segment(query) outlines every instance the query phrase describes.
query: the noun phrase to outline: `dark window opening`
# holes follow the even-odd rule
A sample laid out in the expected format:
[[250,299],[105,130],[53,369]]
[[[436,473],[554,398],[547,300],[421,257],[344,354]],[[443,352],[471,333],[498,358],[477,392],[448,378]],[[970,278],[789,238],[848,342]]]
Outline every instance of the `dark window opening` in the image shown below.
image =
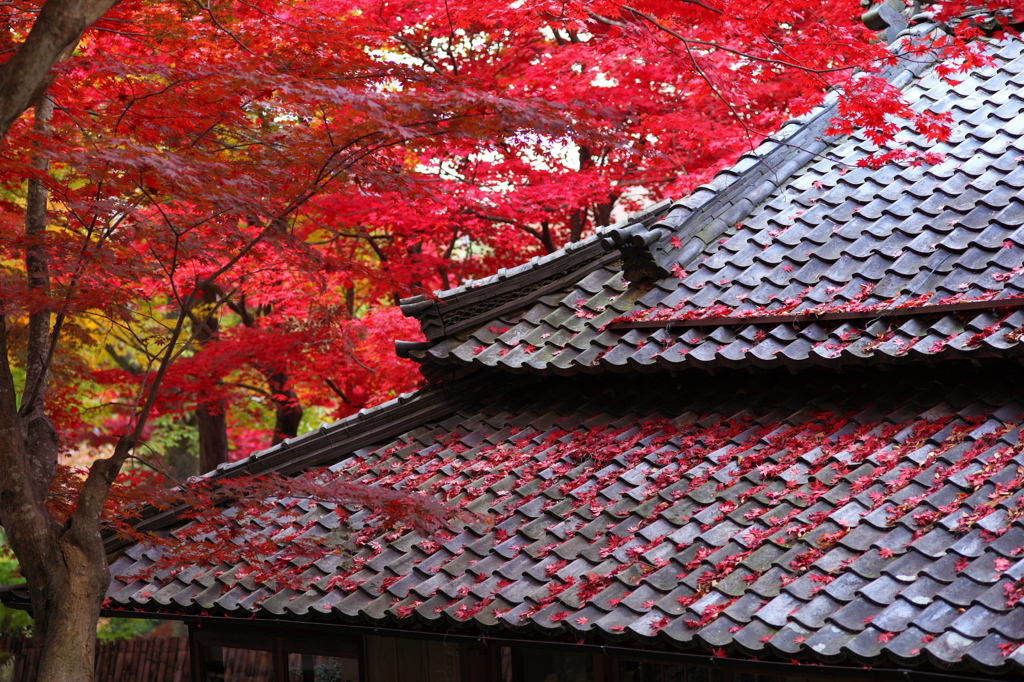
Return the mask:
[[253,632],[191,628],[194,678],[200,682],[364,682],[361,657],[361,645],[358,639],[341,637],[315,635],[299,638],[294,633],[278,630],[266,630]]
[[601,682],[595,679],[594,670],[594,657],[587,653],[578,653],[570,651],[560,651],[548,649],[524,649],[521,655],[522,675],[521,682]]
[[693,680],[688,681],[685,670],[682,666],[657,662],[620,660],[618,667],[618,682],[706,682],[700,679],[700,673],[694,670]]
[[217,646],[208,646],[203,649],[204,682],[273,682],[273,657],[269,651]]
[[290,653],[288,657],[288,682],[359,682],[359,659],[333,656],[326,656],[310,654]]

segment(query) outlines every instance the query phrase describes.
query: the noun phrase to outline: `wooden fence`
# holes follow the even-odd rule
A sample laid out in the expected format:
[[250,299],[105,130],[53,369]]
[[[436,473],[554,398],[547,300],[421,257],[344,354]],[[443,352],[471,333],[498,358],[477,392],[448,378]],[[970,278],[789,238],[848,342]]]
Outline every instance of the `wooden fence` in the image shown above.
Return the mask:
[[[191,676],[188,639],[183,637],[151,637],[116,641],[98,645],[96,661],[96,682],[191,682]],[[36,679],[39,660],[39,648],[35,639],[19,637],[0,637],[0,651],[16,654],[12,682],[30,682]]]

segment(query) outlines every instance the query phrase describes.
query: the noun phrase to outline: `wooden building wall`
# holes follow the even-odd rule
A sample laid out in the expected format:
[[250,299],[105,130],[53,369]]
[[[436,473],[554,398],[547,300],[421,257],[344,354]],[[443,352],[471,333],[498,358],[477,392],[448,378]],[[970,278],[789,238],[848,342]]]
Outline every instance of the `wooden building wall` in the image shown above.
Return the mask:
[[365,682],[462,682],[460,650],[461,645],[432,641],[400,639],[391,637],[378,637],[370,636],[365,638],[365,654],[366,672]]

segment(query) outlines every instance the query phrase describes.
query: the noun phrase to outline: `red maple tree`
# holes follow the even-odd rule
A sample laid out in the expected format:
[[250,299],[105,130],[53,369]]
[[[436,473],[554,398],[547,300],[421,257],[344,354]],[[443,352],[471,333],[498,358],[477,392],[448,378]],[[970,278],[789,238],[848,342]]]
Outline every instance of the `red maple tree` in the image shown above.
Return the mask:
[[[694,188],[789,117],[809,111],[836,84],[846,92],[835,133],[862,126],[881,146],[878,161],[909,160],[898,147],[887,148],[900,118],[937,139],[946,134],[943,118],[912,112],[890,86],[869,74],[887,61],[917,57],[924,44],[893,55],[859,24],[854,5],[803,0],[784,4],[718,1],[456,3],[319,0],[297,4],[222,1],[202,4],[100,0],[15,0],[0,9],[7,22],[0,75],[3,254],[0,399],[0,516],[28,580],[44,650],[40,679],[89,680],[93,627],[108,580],[98,529],[111,484],[144,439],[150,419],[194,412],[210,464],[226,457],[228,408],[243,395],[256,395],[275,422],[272,441],[296,433],[303,406],[320,405],[341,415],[411,385],[416,375],[383,351],[383,340],[406,323],[377,308],[401,295],[453,285],[562,245],[631,208]],[[96,424],[87,411],[110,417],[112,454],[92,464],[72,506],[55,518],[45,504],[61,450]],[[964,21],[936,47],[961,60],[948,73],[982,63],[968,42],[978,28]],[[939,9],[953,18],[963,8],[952,2]],[[236,432],[238,446],[261,444]],[[105,352],[117,365],[98,363]]]

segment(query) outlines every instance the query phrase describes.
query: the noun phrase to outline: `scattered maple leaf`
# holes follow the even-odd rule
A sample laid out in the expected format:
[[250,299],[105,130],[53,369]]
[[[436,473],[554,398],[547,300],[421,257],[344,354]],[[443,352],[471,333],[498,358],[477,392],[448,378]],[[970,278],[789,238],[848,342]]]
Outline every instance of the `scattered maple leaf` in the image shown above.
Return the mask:
[[[565,129],[565,123],[578,120],[578,113],[596,104],[608,112],[602,115],[605,120],[626,120],[620,115],[626,112],[635,122],[623,126],[623,137],[615,142],[633,140],[638,131],[644,135],[650,129],[650,121],[639,113],[628,93],[637,91],[633,79],[622,79],[626,90],[610,90],[603,86],[595,90],[587,86],[592,77],[588,72],[581,82],[567,69],[560,72],[560,81],[563,77],[567,87],[552,87],[550,67],[534,68],[541,61],[523,57],[533,57],[536,43],[525,41],[525,52],[518,53],[520,58],[505,58],[504,53],[500,61],[501,78],[514,81],[523,93],[515,92],[510,101],[495,93],[504,89],[494,83],[488,83],[482,70],[479,74],[474,72],[474,80],[478,74],[481,94],[475,94],[471,88],[454,93],[447,86],[451,82],[443,72],[439,77],[435,68],[417,70],[412,64],[402,64],[402,68],[390,69],[400,62],[385,63],[388,73],[408,72],[415,87],[404,87],[403,76],[396,76],[395,87],[382,87],[377,75],[366,81],[363,72],[373,73],[378,70],[367,68],[368,62],[356,58],[354,66],[348,67],[344,59],[320,59],[319,50],[296,49],[294,69],[289,64],[281,75],[290,87],[274,88],[281,81],[260,79],[261,70],[246,67],[278,63],[274,59],[277,45],[287,44],[290,37],[304,43],[313,35],[318,39],[328,33],[320,33],[321,25],[295,27],[289,21],[277,21],[272,17],[269,22],[275,26],[272,40],[260,40],[266,37],[257,26],[265,22],[233,20],[232,26],[241,33],[239,45],[247,44],[254,48],[245,50],[250,56],[232,48],[230,51],[217,50],[214,39],[207,41],[213,28],[204,21],[182,22],[181,33],[173,32],[181,42],[209,46],[209,49],[194,51],[202,57],[189,58],[188,51],[173,51],[164,47],[177,49],[178,45],[165,46],[139,39],[139,47],[144,57],[150,53],[177,55],[154,64],[147,64],[144,59],[136,60],[143,75],[138,78],[139,85],[144,86],[156,73],[160,82],[187,83],[191,81],[202,87],[206,80],[214,83],[205,90],[194,90],[176,86],[169,97],[161,99],[157,90],[145,95],[155,102],[151,117],[156,123],[147,123],[145,116],[139,116],[131,123],[117,129],[117,135],[130,135],[123,146],[119,137],[107,139],[111,153],[122,147],[140,148],[138,142],[150,142],[147,134],[158,142],[150,145],[170,161],[165,165],[173,167],[175,178],[199,178],[204,175],[210,179],[194,192],[191,185],[177,186],[170,179],[161,187],[162,178],[142,170],[154,164],[133,163],[140,160],[136,156],[131,159],[133,171],[122,175],[131,181],[125,190],[118,190],[116,180],[121,176],[117,173],[106,173],[104,182],[113,182],[115,186],[108,188],[105,184],[100,195],[106,201],[109,196],[113,202],[128,200],[135,209],[141,206],[135,202],[138,187],[155,188],[157,196],[175,196],[175,191],[188,196],[190,205],[184,212],[190,225],[195,217],[203,218],[198,211],[204,199],[203,191],[215,195],[225,186],[236,186],[246,189],[231,195],[227,214],[236,217],[262,214],[262,209],[297,205],[284,189],[278,195],[270,188],[287,185],[289,180],[308,177],[311,167],[300,165],[311,160],[315,165],[323,160],[314,150],[325,149],[324,142],[330,142],[330,149],[345,149],[351,144],[356,158],[366,156],[361,164],[344,165],[346,162],[340,159],[341,166],[325,166],[323,176],[353,177],[352,184],[339,187],[336,196],[316,196],[310,205],[318,204],[321,198],[328,207],[337,202],[343,209],[347,201],[352,209],[352,202],[360,209],[364,208],[377,213],[379,208],[406,203],[395,199],[417,194],[409,191],[408,183],[416,182],[413,176],[403,170],[410,164],[399,161],[406,154],[429,160],[436,153],[440,158],[455,154],[471,165],[462,176],[474,178],[474,188],[502,185],[521,185],[533,189],[541,177],[540,169],[532,167],[520,177],[506,178],[509,163],[527,167],[537,164],[516,163],[519,160],[515,155],[496,162],[493,158],[472,166],[473,149],[492,149],[486,141],[484,147],[477,147],[471,141],[496,139],[507,130],[524,130],[521,140],[529,138],[533,127],[541,130]],[[89,51],[94,50],[102,55],[109,40],[123,42],[113,44],[122,49],[126,58],[134,59],[131,46],[119,36],[105,36],[101,31],[82,46],[82,58],[77,60],[74,69],[82,69],[90,78],[73,80],[91,80],[96,83],[105,79],[117,83],[106,92],[98,85],[80,104],[59,92],[58,100],[72,108],[65,117],[86,128],[83,135],[101,149],[102,125],[117,117],[117,88],[123,86],[124,78],[109,78],[100,62],[107,64],[110,60],[89,60]],[[241,98],[253,97],[256,102],[269,96],[280,102],[280,111],[304,110],[312,86],[319,91],[325,75],[333,82],[352,83],[352,89],[337,94],[346,102],[346,107],[323,111],[323,126],[303,115],[276,117],[272,125],[256,113],[256,107],[233,119],[224,112],[236,109]],[[209,146],[203,137],[194,137],[187,130],[176,130],[169,139],[157,139],[162,128],[170,128],[173,124],[168,121],[190,120],[190,128],[199,131],[216,129],[216,137],[222,140],[249,140],[251,135],[255,143],[235,146],[225,157],[237,157],[236,172],[203,173],[182,171],[201,171],[210,167],[197,163],[196,168],[183,168],[180,166],[188,160],[175,147],[180,146],[175,137],[186,141],[184,148],[187,151],[196,146],[197,149]],[[380,223],[421,221],[406,232],[382,233],[380,244],[396,243],[394,258],[389,258],[388,268],[397,274],[401,266],[393,265],[398,260],[398,255],[406,247],[412,246],[412,241],[406,237],[415,233],[417,244],[422,244],[422,252],[418,248],[416,261],[419,262],[430,253],[441,253],[437,246],[439,236],[445,240],[450,232],[450,218],[433,221],[424,216],[433,213],[432,210],[421,210],[424,205],[403,207],[401,221],[396,221],[384,211]],[[732,124],[729,112],[711,102],[702,103],[700,107],[680,107],[673,101],[669,109],[652,111],[656,121],[662,117],[672,114],[670,123],[676,130],[686,130],[687,122],[700,124],[703,129],[694,130],[694,141],[701,142],[701,136],[707,137],[710,130],[716,131],[709,141],[727,148],[746,133]],[[407,30],[415,29],[430,45],[435,30],[443,41],[452,20],[441,21],[437,26],[432,25],[429,17],[433,8],[411,12],[413,24],[403,23],[402,17],[389,13],[387,21],[393,21],[393,26],[379,26],[373,12],[354,13],[346,18],[352,29],[339,32],[345,35],[360,35],[360,40],[369,43],[379,35],[386,46]],[[769,69],[758,79],[757,90],[741,90],[744,78],[733,78],[734,86],[748,102],[751,92],[758,92],[766,82],[773,86],[769,90],[790,90],[802,98],[798,105],[775,97],[759,97],[759,106],[763,106],[767,119],[794,108],[804,110],[814,104],[805,98],[809,94],[817,95],[817,79],[799,69],[774,74]],[[896,106],[901,104],[878,84],[864,93],[867,100],[860,110],[853,110],[860,118],[869,117],[875,112],[889,119],[888,125],[893,125],[891,120],[902,116],[918,128],[926,139],[936,139],[946,133],[943,127],[944,119],[919,120],[923,114],[917,115]],[[566,183],[561,173],[556,173],[555,185],[541,186],[541,193],[526,196],[539,212],[552,213],[554,207],[563,214],[575,213],[582,206],[585,215],[587,206],[593,203],[593,194],[580,197],[572,186],[575,183]],[[690,153],[681,154],[676,162],[635,168],[640,177],[656,171],[659,177],[676,175],[685,167],[688,175],[698,178],[726,160],[719,152],[706,155],[713,158],[703,161],[692,158]],[[863,43],[861,39],[843,43],[840,40],[848,31],[834,31],[835,41],[831,41],[824,57],[831,63],[854,64],[846,56],[871,58],[870,51],[876,47]],[[440,276],[447,282],[449,274],[431,275],[430,270],[449,271],[442,257],[426,263],[426,268],[407,268],[398,283],[387,282],[385,290],[396,291],[408,287],[408,280],[417,281],[417,287],[435,284],[433,280]],[[632,65],[627,65],[626,74],[651,79],[639,84],[640,89],[651,88],[656,93],[659,86],[672,88],[677,72],[666,73],[651,66],[668,60],[652,54],[646,69],[636,70]],[[506,28],[500,19],[515,12],[499,12],[494,20],[492,34],[486,29],[480,30],[485,54],[489,45],[502,45],[502,50],[513,50],[515,41],[509,38]],[[338,43],[324,44],[324,53],[344,54],[347,49],[354,49],[359,56],[373,61],[374,45],[361,43],[348,46]],[[226,97],[225,81],[221,78],[207,78],[211,74],[230,72],[245,75],[244,90]],[[737,67],[744,67],[744,64],[727,58],[724,51],[720,58],[706,60],[705,68],[719,68],[718,78],[734,74]],[[452,192],[456,196],[446,208],[461,207],[469,201],[460,183],[439,185],[440,191],[430,193],[436,197]],[[375,189],[372,193],[362,190],[363,181],[369,179],[374,187],[402,186],[403,191],[395,195],[384,194],[380,202],[375,204],[372,195],[382,190]],[[607,165],[610,173],[601,176],[600,163],[588,170],[598,174],[593,177],[599,186],[601,180],[621,177],[622,166],[609,162]],[[524,106],[525,102],[534,102],[533,95],[543,93],[552,100],[547,115],[538,110],[535,114],[530,111],[534,107]],[[359,148],[357,140],[379,137],[379,150],[399,149],[398,157],[375,153],[373,148]],[[630,61],[620,59],[598,63],[586,70],[601,73],[606,64],[612,83],[619,74],[617,63]],[[868,137],[877,144],[886,131],[886,121],[863,121],[872,132]],[[468,262],[465,264],[469,269],[458,277],[475,278],[485,274],[481,269],[486,265]],[[25,149],[24,135],[15,130],[5,143],[15,149]],[[471,488],[450,480],[446,484],[454,497],[471,493]],[[538,244],[514,240],[515,247],[508,250],[516,257]],[[476,249],[490,254],[488,259],[498,263],[511,257],[506,253],[496,254],[491,245],[485,244],[484,249]],[[506,201],[514,207],[522,197],[510,192],[501,202],[488,200],[483,204],[491,208]],[[368,261],[335,263],[335,270],[352,270],[350,266],[372,269]],[[465,115],[478,109],[478,98],[486,101],[487,116]],[[774,27],[784,26],[783,16],[768,15],[765,20]],[[742,49],[745,32],[737,32],[728,39]],[[397,145],[403,140],[416,137],[415,152]],[[667,158],[673,152],[673,144],[663,145],[664,149],[657,156]],[[566,222],[553,225],[552,235],[565,232]],[[258,153],[272,154],[274,149],[284,150],[284,156],[249,156]],[[431,182],[442,182],[442,178],[432,173],[423,173]],[[69,86],[60,78],[53,84],[58,91]],[[143,237],[133,241],[132,253],[138,253]],[[307,218],[296,211],[295,224],[302,225]],[[815,59],[818,55],[802,46],[802,54]],[[449,54],[454,69],[458,65],[458,58],[451,50]],[[273,129],[273,138],[266,138],[260,128]],[[106,166],[112,163],[109,158],[97,154],[97,158]],[[362,177],[360,168],[372,169],[370,178]],[[351,290],[359,290],[364,283],[345,284]],[[130,105],[136,108],[144,107],[143,99],[135,100]],[[134,138],[127,131],[134,130],[137,122],[142,127]],[[344,128],[351,128],[355,138],[346,139]],[[305,204],[306,182],[300,180],[301,192]],[[601,50],[592,51],[595,62],[601,61]],[[258,169],[258,175],[246,175],[246,167]],[[327,137],[315,138],[316,130],[326,130]],[[470,121],[468,129],[459,129],[460,120]],[[54,135],[53,142],[58,147],[61,144],[61,134]],[[372,548],[367,542],[371,538],[362,538],[367,554]],[[457,25],[466,21],[466,14],[456,16]],[[75,115],[83,111],[82,107],[96,107],[95,115],[90,109],[84,109],[86,116]],[[124,232],[132,235],[130,215]],[[750,31],[751,39],[760,40],[759,31]],[[365,237],[371,245],[376,244],[377,235]],[[81,159],[81,165],[88,172],[89,159]],[[244,205],[242,195],[248,192],[250,205]],[[870,106],[882,102],[889,104],[882,112],[878,106]],[[527,69],[523,74],[512,70],[521,65]],[[112,277],[110,291],[116,291],[117,282]],[[574,45],[570,49],[586,50],[587,45]],[[90,175],[85,171],[81,182],[88,183]],[[329,122],[346,121],[344,126],[329,125]],[[306,21],[296,13],[292,17],[296,22]],[[54,200],[54,210],[60,210],[61,201]],[[554,195],[555,204],[544,198],[544,195]],[[624,32],[620,40],[630,40],[629,32]],[[190,68],[203,76],[193,79]],[[499,214],[497,226],[508,219]],[[800,41],[800,32],[793,32],[793,39]],[[276,46],[266,53],[263,44]],[[292,100],[289,91],[302,93]],[[61,217],[71,220],[74,216],[66,212]],[[450,138],[457,141],[453,146],[444,141]],[[66,173],[72,178],[73,168],[67,167]],[[850,101],[859,93],[851,89]],[[327,288],[341,290],[334,282]],[[319,11],[308,12],[311,16],[321,16]],[[697,111],[695,116],[687,117],[691,109]],[[398,130],[397,137],[392,138],[391,130]],[[291,144],[290,135],[301,144]],[[209,215],[224,215],[223,209]],[[567,111],[564,116],[558,113],[562,107]],[[497,213],[509,214],[498,206]],[[80,195],[84,197],[90,193],[82,189]],[[439,227],[440,234],[434,234],[433,227]],[[203,244],[203,248],[215,247],[215,244]],[[488,120],[494,119],[494,124],[487,128]],[[265,262],[259,268],[270,270]],[[315,58],[302,62],[312,53]],[[418,127],[414,132],[408,125],[412,124]],[[494,166],[498,171],[489,171],[487,167]],[[83,214],[96,214],[95,211],[83,211]],[[391,372],[377,372],[379,375],[390,375]],[[433,138],[440,141],[432,148]],[[257,95],[268,87],[267,94]],[[674,65],[674,70],[682,68],[680,64]],[[840,47],[844,47],[847,54],[842,54]],[[296,240],[303,244],[303,235]],[[145,12],[145,2],[139,11]],[[31,21],[14,18],[11,21]],[[285,395],[275,390],[275,396]],[[783,30],[782,37],[790,38]],[[480,8],[473,8],[473,12],[480,12]],[[59,155],[60,149],[55,149],[54,154]],[[216,125],[207,127],[211,120]],[[121,113],[130,113],[126,107]],[[139,215],[145,215],[145,211],[139,210]],[[61,220],[55,220],[54,225],[60,224]],[[265,73],[276,69],[263,69]],[[16,136],[22,134],[21,143]],[[327,210],[334,214],[333,206]],[[267,108],[273,110],[277,103]],[[344,167],[345,172],[335,172]],[[639,45],[650,47],[646,42]],[[55,125],[60,125],[55,116]],[[552,186],[562,191],[553,191]],[[345,211],[336,212],[345,216]],[[230,162],[230,158],[226,158],[225,163]],[[510,228],[514,233],[517,227]]]

